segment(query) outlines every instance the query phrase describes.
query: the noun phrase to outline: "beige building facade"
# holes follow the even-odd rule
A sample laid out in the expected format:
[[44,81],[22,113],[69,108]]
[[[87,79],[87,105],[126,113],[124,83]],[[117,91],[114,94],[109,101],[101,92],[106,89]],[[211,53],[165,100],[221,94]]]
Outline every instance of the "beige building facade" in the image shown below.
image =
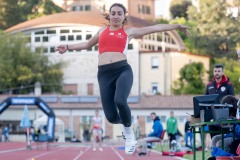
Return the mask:
[[210,58],[206,56],[196,55],[186,53],[176,52],[141,52],[140,55],[140,94],[151,95],[155,94],[166,95],[172,95],[171,88],[172,88],[174,83],[180,76],[179,72],[182,67],[193,62],[202,62],[205,69],[205,73],[203,77],[204,84],[205,83],[207,83],[208,77],[207,71],[209,71],[210,59]]
[[116,0],[53,0],[54,3],[67,11],[93,11],[98,10],[102,12],[108,12],[108,11],[112,4],[116,3],[120,3],[124,5],[126,8],[128,12],[128,15],[134,16],[142,19],[149,20],[154,20],[155,18],[155,4],[154,0],[120,0],[122,1]]

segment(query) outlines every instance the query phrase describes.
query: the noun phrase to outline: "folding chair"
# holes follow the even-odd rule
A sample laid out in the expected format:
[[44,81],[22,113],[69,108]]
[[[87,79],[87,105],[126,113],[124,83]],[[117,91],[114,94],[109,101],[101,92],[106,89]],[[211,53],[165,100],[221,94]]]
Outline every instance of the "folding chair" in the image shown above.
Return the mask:
[[[146,141],[149,143],[155,143],[160,144],[161,148],[161,151],[163,151],[162,142],[163,141],[166,130],[163,130],[158,140],[156,140]],[[148,154],[149,157],[152,147],[153,146],[149,146],[148,149],[149,149]]]

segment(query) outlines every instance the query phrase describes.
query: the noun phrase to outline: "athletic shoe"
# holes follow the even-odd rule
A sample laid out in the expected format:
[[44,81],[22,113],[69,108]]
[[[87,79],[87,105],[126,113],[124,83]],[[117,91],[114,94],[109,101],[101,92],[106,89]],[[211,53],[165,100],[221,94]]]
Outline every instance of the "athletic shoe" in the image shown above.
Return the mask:
[[96,148],[93,148],[93,151],[96,151]]
[[104,150],[100,147],[99,146],[99,151],[103,151]]
[[143,152],[138,153],[139,156],[144,156],[148,154],[144,152]]
[[123,128],[124,133],[123,131],[124,134],[125,132],[125,139],[126,137],[125,142],[125,153],[129,155],[133,154],[135,151],[137,140],[136,142],[135,138],[132,128],[128,134],[125,130],[124,132],[125,129]]

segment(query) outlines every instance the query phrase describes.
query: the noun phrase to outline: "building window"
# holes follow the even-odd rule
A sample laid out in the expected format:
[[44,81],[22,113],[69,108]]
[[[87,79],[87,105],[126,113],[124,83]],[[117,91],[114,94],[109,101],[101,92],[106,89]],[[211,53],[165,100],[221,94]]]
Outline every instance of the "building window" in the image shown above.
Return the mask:
[[152,50],[152,46],[150,44],[148,47],[148,50]]
[[161,123],[165,123],[167,118],[165,117],[167,116],[160,116]]
[[139,3],[138,8],[138,13],[141,13],[141,5]]
[[158,83],[152,83],[151,87],[152,85],[151,89],[152,87],[152,94],[156,94],[159,93],[158,88]]
[[158,33],[157,37],[157,41],[160,42],[162,41],[162,35],[159,35]]
[[148,5],[146,8],[146,13],[149,14],[150,14],[150,7]]
[[56,30],[47,30],[47,34],[56,34]]
[[69,30],[60,30],[60,33],[69,33]]
[[145,9],[146,11],[146,9],[144,5],[142,7],[142,13],[146,13]]
[[55,53],[55,47],[50,47],[50,53]]
[[187,119],[189,117],[185,116],[178,116],[179,123],[184,123]]
[[76,38],[76,40],[82,40],[82,36],[81,35],[77,35]]
[[68,41],[73,41],[74,40],[74,36],[72,35],[68,35]]
[[86,11],[90,11],[91,9],[90,5],[86,5],[85,8]]
[[60,41],[66,41],[66,36],[60,36]]
[[77,6],[73,6],[72,9],[72,11],[77,11]]
[[43,53],[43,48],[41,47],[36,47],[35,50],[36,53]]
[[104,4],[103,6],[103,12],[107,11],[106,10],[106,6]]
[[146,122],[149,123],[153,122],[152,121],[150,116],[147,116],[146,118]]
[[43,37],[43,42],[48,42],[48,37],[46,36]]
[[72,11],[82,11],[83,9],[83,7],[81,6],[73,6],[72,9]]
[[82,123],[83,123],[87,124],[91,122],[92,116],[82,116]]
[[41,38],[40,40],[40,37],[35,37],[35,42],[40,42]]
[[154,69],[159,68],[159,58],[157,57],[152,57],[151,60],[151,68]]
[[86,40],[88,40],[93,36],[91,34],[87,34],[86,36]]
[[98,45],[95,45],[94,48],[95,51],[98,51]]
[[87,91],[88,95],[93,95],[93,84],[91,83],[92,84],[87,84]]
[[44,34],[44,33],[43,29],[42,31],[35,32],[35,35]]
[[133,49],[133,44],[128,44],[128,48],[129,50]]
[[162,47],[158,46],[158,50],[157,48],[158,51],[162,51]]
[[80,30],[74,30],[71,32],[76,33],[83,32]]

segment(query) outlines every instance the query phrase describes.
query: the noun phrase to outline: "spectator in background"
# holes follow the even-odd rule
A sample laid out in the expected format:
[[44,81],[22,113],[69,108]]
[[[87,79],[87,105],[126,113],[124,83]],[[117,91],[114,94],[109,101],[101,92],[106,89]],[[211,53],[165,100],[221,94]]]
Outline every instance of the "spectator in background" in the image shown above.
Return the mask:
[[187,121],[185,123],[185,147],[187,147],[192,148],[192,144],[193,134],[192,129],[190,125],[190,117],[188,117]]
[[[223,98],[221,103],[224,104],[232,104],[233,106],[234,107],[230,108],[230,117],[236,117],[237,105],[238,99],[236,97],[229,95]],[[222,134],[218,134],[220,135],[215,135],[212,139],[212,147],[215,148],[215,147],[222,148]],[[226,150],[229,150],[229,148],[233,140],[233,134],[231,133],[229,134],[224,134],[224,148],[226,148]],[[233,125],[233,129],[235,132],[235,138],[240,139],[240,124],[235,124]],[[230,127],[229,130],[231,129]]]
[[205,95],[215,94],[219,94],[220,102],[222,98],[227,95],[234,95],[234,89],[230,80],[225,74],[224,76],[224,69],[223,65],[219,64],[217,64],[214,66],[213,73],[214,77],[213,77],[212,81],[211,81],[207,84],[206,89]]
[[4,140],[5,142],[9,141],[9,127],[6,125],[3,129],[3,133],[2,131],[4,138]]
[[174,113],[172,110],[170,113],[170,116],[167,120],[167,124],[166,128],[167,126],[166,130],[168,134],[169,140],[169,146],[171,149],[171,142],[174,140],[176,140],[176,134],[178,133],[177,120],[175,116],[174,117]]
[[102,146],[102,131],[103,133],[102,126],[102,119],[99,115],[99,111],[97,110],[95,111],[95,115],[92,119],[91,128],[93,135],[93,151],[96,151],[96,142],[98,142],[98,144],[99,148],[98,146],[99,151],[103,151]]
[[36,137],[35,133],[35,129],[32,125],[30,128],[30,135],[32,139],[33,142],[35,142],[35,135]]
[[160,121],[160,118],[155,114],[157,113],[153,112],[150,115],[150,117],[153,122],[153,127],[152,125],[153,132],[149,134],[146,138],[144,138],[138,142],[137,146],[138,148],[141,147],[142,149],[140,153],[139,151],[139,154],[140,156],[145,155],[147,154],[148,142],[149,141],[157,140],[161,139],[159,138],[162,133],[163,129],[163,127]]
[[[234,89],[230,80],[225,74],[224,76],[224,69],[223,65],[219,64],[217,64],[214,66],[213,73],[214,77],[213,77],[212,81],[208,83],[206,87],[206,91],[205,94],[208,95],[215,94],[219,94],[220,102],[224,96],[229,95],[234,95]],[[210,125],[208,126],[210,131],[219,131],[219,133],[210,133],[212,139],[214,137],[212,136],[218,135],[220,132],[221,127],[220,127],[216,125]]]

